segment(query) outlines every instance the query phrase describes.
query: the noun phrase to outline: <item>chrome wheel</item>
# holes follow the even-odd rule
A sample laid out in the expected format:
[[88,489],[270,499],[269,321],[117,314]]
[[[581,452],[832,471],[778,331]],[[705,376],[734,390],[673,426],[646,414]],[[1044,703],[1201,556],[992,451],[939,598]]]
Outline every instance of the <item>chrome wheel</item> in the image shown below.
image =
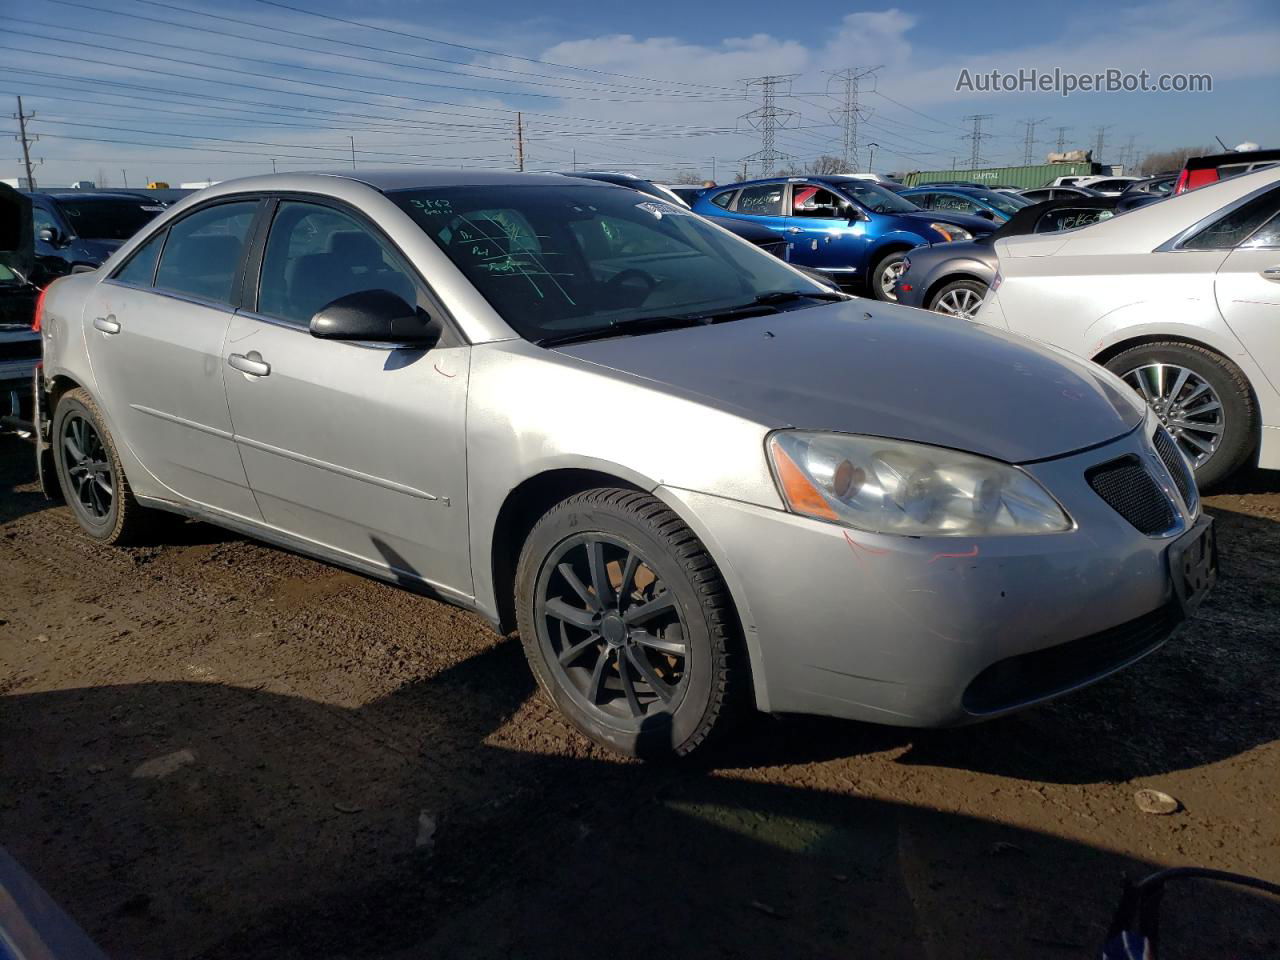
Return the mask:
[[880,272],[879,281],[881,291],[885,300],[896,301],[897,297],[895,289],[896,280],[906,271],[906,264],[905,259],[898,259],[886,264]]
[[933,305],[933,310],[940,313],[965,319],[973,319],[984,299],[969,287],[957,287],[944,293]]
[[1124,380],[1141,394],[1176,440],[1180,448],[1194,467],[1198,468],[1218,451],[1226,424],[1222,404],[1217,394],[1207,381],[1191,369],[1174,364],[1151,363],[1130,370],[1122,375]]
[[114,496],[114,477],[104,444],[94,424],[84,416],[72,415],[65,420],[62,433],[61,453],[66,474],[70,480],[76,503],[88,517],[95,521],[104,521],[110,515]]
[[545,561],[538,582],[535,604],[536,630],[547,662],[558,676],[561,686],[579,705],[612,725],[637,726],[650,715],[675,711],[687,687],[689,656],[687,635],[676,598],[636,549],[620,540],[598,533],[588,533],[564,539]]

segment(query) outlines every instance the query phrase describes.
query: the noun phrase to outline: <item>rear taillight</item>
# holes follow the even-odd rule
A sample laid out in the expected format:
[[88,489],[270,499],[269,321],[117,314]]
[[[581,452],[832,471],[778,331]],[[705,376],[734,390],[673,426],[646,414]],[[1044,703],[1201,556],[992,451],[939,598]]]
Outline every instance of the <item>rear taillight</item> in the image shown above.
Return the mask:
[[1189,177],[1189,171],[1184,168],[1180,173],[1173,189],[1173,194],[1179,194],[1183,192],[1187,189],[1187,184]]
[[34,317],[32,325],[32,330],[38,332],[42,330],[42,316],[45,298],[49,289],[46,287],[40,291],[35,306]]
[[997,271],[990,286],[990,290],[994,292],[1002,285],[1003,279],[1002,274],[998,271]]

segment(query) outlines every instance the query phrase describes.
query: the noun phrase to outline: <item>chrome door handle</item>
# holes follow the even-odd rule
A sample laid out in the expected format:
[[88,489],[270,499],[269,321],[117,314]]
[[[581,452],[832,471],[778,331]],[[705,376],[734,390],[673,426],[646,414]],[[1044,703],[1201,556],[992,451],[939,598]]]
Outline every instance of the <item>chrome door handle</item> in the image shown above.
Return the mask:
[[1260,272],[1263,278],[1273,282],[1280,282],[1280,266],[1266,268]]
[[802,229],[797,227],[790,227],[786,228],[786,232],[793,234],[798,234],[802,232]]
[[248,355],[238,354],[231,354],[228,358],[228,364],[233,368],[243,373],[257,377],[265,377],[269,375],[271,370],[270,364],[262,360],[260,355],[255,350]]
[[95,329],[107,334],[118,334],[121,330],[121,324],[115,318],[113,313],[105,317],[98,317],[94,318],[93,323]]

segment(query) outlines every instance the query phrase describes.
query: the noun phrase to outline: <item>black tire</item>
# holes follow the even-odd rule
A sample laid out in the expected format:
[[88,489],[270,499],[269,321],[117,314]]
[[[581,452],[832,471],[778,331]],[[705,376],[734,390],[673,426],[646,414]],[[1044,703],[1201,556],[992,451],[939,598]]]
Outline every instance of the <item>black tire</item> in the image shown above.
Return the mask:
[[[988,290],[988,285],[975,280],[963,279],[950,282],[938,289],[928,304],[928,309],[945,315],[971,319],[976,313]],[[971,294],[977,297],[976,301],[969,300],[973,305],[969,312],[959,312],[966,300],[965,294]],[[947,309],[948,304],[955,304],[956,309]]]
[[[573,495],[550,510],[534,527],[523,546],[516,571],[517,621],[525,653],[543,691],[561,712],[591,740],[625,755],[656,759],[687,754],[729,726],[746,701],[749,679],[735,612],[726,585],[702,543],[672,511],[654,497],[633,490],[600,488]],[[573,606],[576,615],[594,618],[595,626],[574,624],[545,611],[548,603]],[[666,610],[632,626],[618,624],[655,598]],[[593,568],[609,582],[597,604]],[[563,574],[564,567],[585,572],[575,587]],[[657,642],[685,652],[673,655],[644,645]],[[626,569],[631,569],[630,593],[620,590]],[[675,624],[650,627],[662,617],[674,618]],[[640,657],[655,682],[647,683],[640,667]],[[583,651],[565,660],[569,648]],[[599,553],[592,554],[592,543],[602,543]]]
[[908,257],[908,251],[899,250],[890,252],[879,259],[867,277],[867,285],[873,298],[887,302],[897,302],[896,293],[885,292],[882,282],[882,276],[887,269],[898,266]]
[[1200,346],[1176,341],[1145,343],[1128,349],[1106,361],[1106,368],[1121,377],[1149,364],[1169,364],[1185,368],[1208,384],[1221,403],[1222,419],[1221,439],[1210,455],[1194,467],[1198,487],[1207,489],[1222,481],[1243,465],[1255,448],[1259,428],[1258,412],[1247,378],[1235,364],[1218,353]]
[[[97,541],[108,544],[127,544],[145,540],[155,527],[156,512],[143,508],[134,498],[127,481],[113,439],[97,404],[87,391],[78,387],[60,398],[53,417],[51,443],[57,478],[63,495],[84,532]],[[85,476],[84,469],[73,463],[74,458],[65,443],[77,424],[88,424],[96,435],[98,442],[90,442],[82,452],[96,463],[106,465],[96,474],[109,484],[109,506],[103,510],[95,510],[94,503],[102,504],[105,491],[101,482],[98,490],[91,489],[97,478]],[[89,494],[81,495],[88,488]]]

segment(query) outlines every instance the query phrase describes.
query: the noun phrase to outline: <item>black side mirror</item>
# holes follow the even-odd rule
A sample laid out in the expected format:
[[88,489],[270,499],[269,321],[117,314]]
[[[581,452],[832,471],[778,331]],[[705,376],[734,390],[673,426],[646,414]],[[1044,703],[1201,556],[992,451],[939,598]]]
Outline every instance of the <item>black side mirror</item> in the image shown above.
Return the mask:
[[988,220],[994,221],[996,215],[991,210],[985,209],[980,209],[977,214],[979,216]]
[[849,204],[845,206],[844,211],[850,224],[868,221],[870,219],[861,209],[854,205]]
[[333,301],[312,316],[309,329],[312,336],[322,339],[391,343],[423,349],[435,345],[442,332],[440,322],[412,306],[395,293],[380,288],[348,294]]
[[45,227],[40,229],[37,235],[39,240],[54,246],[61,246],[63,239],[61,232],[55,227]]

